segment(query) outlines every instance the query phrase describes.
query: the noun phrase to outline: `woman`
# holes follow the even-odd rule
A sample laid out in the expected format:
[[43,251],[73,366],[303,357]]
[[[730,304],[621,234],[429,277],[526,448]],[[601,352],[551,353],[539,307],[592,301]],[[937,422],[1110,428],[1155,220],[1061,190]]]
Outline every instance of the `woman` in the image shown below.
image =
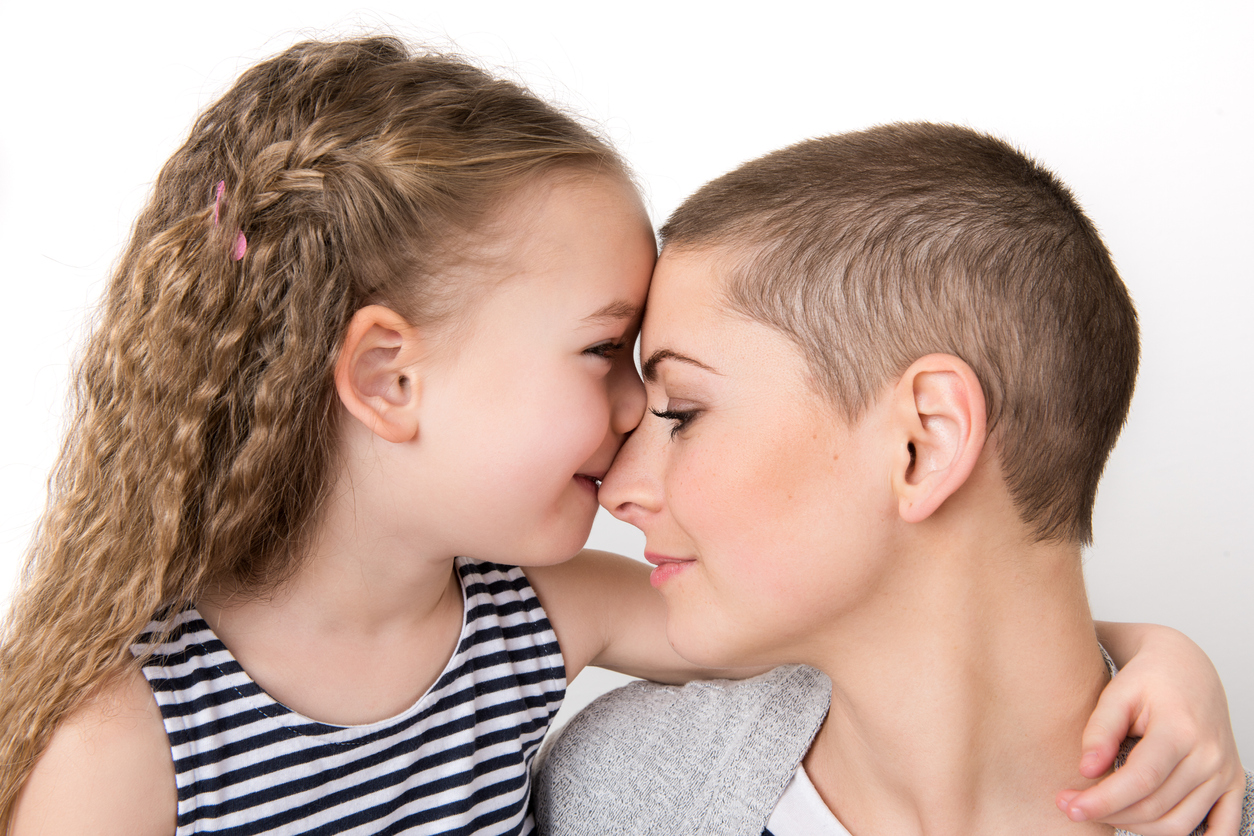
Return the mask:
[[[603,506],[645,531],[653,581],[668,604],[668,638],[681,655],[702,665],[796,665],[743,684],[628,687],[591,706],[552,746],[538,786],[538,814],[545,833],[748,833],[1110,832],[1072,803],[1076,744],[1111,670],[1093,631],[1080,565],[1100,473],[1127,414],[1139,359],[1136,314],[1106,249],[1064,185],[1009,146],[965,129],[932,125],[902,125],[804,143],[755,161],[707,185],[671,216],[650,294],[641,347],[651,412],[620,453],[600,492]],[[1209,821],[1220,831],[1251,833],[1251,778],[1236,767],[1215,779],[1224,792]],[[1146,833],[1187,832],[1210,808],[1214,784],[1193,793]],[[1156,795],[1113,821],[1152,819]],[[1105,767],[1101,753],[1088,752],[1089,777]]]

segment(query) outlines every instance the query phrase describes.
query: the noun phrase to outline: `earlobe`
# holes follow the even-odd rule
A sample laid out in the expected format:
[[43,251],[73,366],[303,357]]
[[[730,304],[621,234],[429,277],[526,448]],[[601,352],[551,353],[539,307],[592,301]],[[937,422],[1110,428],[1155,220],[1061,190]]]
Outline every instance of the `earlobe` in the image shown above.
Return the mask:
[[347,411],[379,437],[394,443],[409,441],[417,437],[420,385],[414,361],[418,354],[417,331],[398,314],[385,306],[371,305],[358,310],[350,321],[335,369],[335,384],[340,399]]
[[893,393],[900,448],[893,461],[893,487],[898,499],[900,516],[907,522],[920,522],[930,516],[965,483],[973,470],[986,441],[986,404],[979,380],[968,364],[953,355],[933,354],[919,359],[902,375]]

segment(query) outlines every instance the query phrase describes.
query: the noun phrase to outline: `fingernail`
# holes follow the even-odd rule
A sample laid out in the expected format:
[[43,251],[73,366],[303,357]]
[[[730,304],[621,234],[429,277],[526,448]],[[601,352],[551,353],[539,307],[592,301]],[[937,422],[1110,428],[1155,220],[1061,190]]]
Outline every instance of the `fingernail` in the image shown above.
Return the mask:
[[1073,806],[1066,811],[1069,818],[1075,822],[1082,822],[1087,820],[1087,817],[1083,810],[1077,806]]

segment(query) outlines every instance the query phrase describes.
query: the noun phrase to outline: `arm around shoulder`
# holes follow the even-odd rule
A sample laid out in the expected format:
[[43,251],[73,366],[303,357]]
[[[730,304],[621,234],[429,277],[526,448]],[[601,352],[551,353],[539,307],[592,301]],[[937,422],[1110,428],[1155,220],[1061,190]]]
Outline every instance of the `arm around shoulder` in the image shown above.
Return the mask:
[[606,552],[585,550],[571,560],[552,566],[525,568],[525,572],[547,614],[557,636],[567,668],[568,679],[572,679],[589,664],[656,681],[682,682],[704,673],[707,677],[717,672],[703,671],[680,658],[667,642],[665,602],[649,583],[649,567],[641,562]]
[[12,824],[11,836],[55,836],[87,833],[123,836],[168,836],[176,830],[177,794],[174,769],[160,711],[141,672],[130,671],[66,719],[54,733],[49,744],[32,771],[19,796]]
[[1246,784],[1230,722],[1226,696],[1214,666],[1199,647],[1178,631],[1153,625],[1096,623],[1099,638],[1121,669],[1102,694],[1083,735],[1081,773],[1095,778],[1109,768],[1125,735],[1141,738],[1123,767],[1083,793],[1060,793],[1060,801],[1073,819],[1094,819],[1149,834],[1185,832],[1205,817],[1214,836],[1230,836],[1239,832],[1240,807]]
[[549,618],[562,650],[569,680],[574,678],[587,664],[658,682],[681,683],[700,678],[724,677],[738,679],[766,672],[766,668],[715,669],[699,667],[684,659],[671,647],[666,634],[666,607],[661,595],[649,585],[650,567],[638,561],[597,550],[585,550],[572,559],[557,565],[525,568],[526,575]]

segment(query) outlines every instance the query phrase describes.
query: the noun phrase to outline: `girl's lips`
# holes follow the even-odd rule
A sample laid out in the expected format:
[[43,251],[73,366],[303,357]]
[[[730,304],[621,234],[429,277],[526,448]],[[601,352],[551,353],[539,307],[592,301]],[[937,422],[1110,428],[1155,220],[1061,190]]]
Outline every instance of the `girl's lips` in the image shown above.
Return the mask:
[[575,474],[575,480],[591,492],[595,498],[598,494],[599,488],[601,480],[592,476],[584,474]]
[[656,565],[650,574],[650,584],[656,588],[660,588],[662,584],[696,562],[692,559],[673,558],[646,552],[645,557],[648,562]]

